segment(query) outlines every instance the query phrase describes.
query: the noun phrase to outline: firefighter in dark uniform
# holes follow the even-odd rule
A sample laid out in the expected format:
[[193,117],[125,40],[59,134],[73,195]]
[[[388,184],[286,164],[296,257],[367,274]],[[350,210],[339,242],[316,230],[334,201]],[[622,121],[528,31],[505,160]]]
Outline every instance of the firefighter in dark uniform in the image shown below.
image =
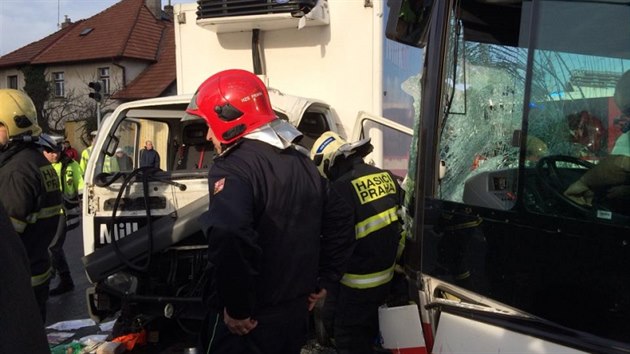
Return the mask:
[[363,158],[372,151],[373,147],[368,138],[349,144],[334,132],[325,132],[315,143],[311,151],[311,156],[322,174],[329,178],[333,186],[354,209],[356,239],[354,251],[347,266],[347,270],[336,289],[329,292],[325,300],[322,316],[327,330],[334,340],[338,353],[372,353],[378,334],[378,307],[386,302],[390,294],[392,280],[396,272],[397,261],[404,249],[404,238],[399,213],[402,192],[396,180],[390,172],[365,163]]
[[209,126],[207,138],[211,140],[217,154],[209,173],[210,207],[199,220],[208,239],[209,281],[205,297],[210,309],[201,338],[205,353],[299,353],[307,338],[309,310],[343,274],[343,267],[351,252],[354,236],[351,208],[328,185],[308,156],[308,151],[302,152],[292,143],[302,135],[292,126],[276,117],[271,106],[266,88],[257,76],[245,70],[227,70],[213,75],[200,86],[187,111],[191,115],[204,118]]
[[46,306],[52,269],[48,252],[48,248],[55,235],[61,211],[62,201],[59,180],[54,169],[38,149],[35,143],[42,130],[36,123],[36,109],[31,99],[23,92],[11,89],[0,89],[0,190],[0,201],[6,210],[15,229],[20,236],[28,255],[30,264],[31,282],[43,321],[45,322]]
[[0,229],[2,233],[0,240],[0,282],[0,329],[0,353],[26,353],[49,354],[50,350],[37,304],[31,287],[29,262],[23,245],[1,203],[0,204]]

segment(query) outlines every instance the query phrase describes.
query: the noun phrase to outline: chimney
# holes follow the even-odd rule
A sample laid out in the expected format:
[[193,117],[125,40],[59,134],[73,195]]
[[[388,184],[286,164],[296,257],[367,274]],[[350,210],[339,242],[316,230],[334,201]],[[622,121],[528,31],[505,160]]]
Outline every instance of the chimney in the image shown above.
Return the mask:
[[161,0],[145,0],[145,4],[147,7],[156,18],[160,19],[162,10],[161,7]]
[[174,9],[172,5],[169,4],[164,6],[164,11],[168,17],[168,18],[172,19],[174,14]]
[[62,29],[67,27],[72,24],[72,22],[68,15],[64,15],[65,17],[64,22],[60,24]]

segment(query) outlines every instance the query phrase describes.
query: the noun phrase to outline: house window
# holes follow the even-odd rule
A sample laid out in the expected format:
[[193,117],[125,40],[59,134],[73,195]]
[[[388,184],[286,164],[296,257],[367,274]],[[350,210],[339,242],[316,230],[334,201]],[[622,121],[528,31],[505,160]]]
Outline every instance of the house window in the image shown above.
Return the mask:
[[65,89],[64,72],[55,72],[53,73],[54,85],[54,93],[55,97],[65,97]]
[[18,89],[18,79],[17,75],[10,75],[12,76],[7,76],[7,88],[14,89]]
[[103,67],[98,69],[98,80],[101,82],[103,95],[104,94],[110,94],[110,74],[109,67]]

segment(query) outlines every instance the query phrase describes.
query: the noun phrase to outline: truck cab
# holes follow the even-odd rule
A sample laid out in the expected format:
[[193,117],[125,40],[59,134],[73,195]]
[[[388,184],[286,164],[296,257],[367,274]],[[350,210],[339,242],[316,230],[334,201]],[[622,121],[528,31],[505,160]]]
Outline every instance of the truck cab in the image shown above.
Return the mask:
[[[121,310],[124,304],[137,304],[124,309],[147,318],[153,316],[182,318],[199,315],[200,293],[207,243],[196,222],[197,217],[208,208],[208,194],[207,175],[215,154],[211,142],[206,140],[207,124],[202,120],[182,120],[192,95],[183,95],[132,102],[121,105],[103,124],[99,131],[84,177],[88,182],[83,204],[84,264],[89,279],[95,286],[88,291],[89,307],[92,317],[99,320],[109,317]],[[295,125],[304,134],[299,144],[309,150],[314,140],[325,131],[336,129],[329,106],[321,102],[287,95],[272,89],[270,93],[277,116]],[[140,166],[140,157],[146,140],[151,140],[160,158],[160,168]],[[120,148],[133,160],[133,169],[121,170],[114,161]]]
[[[199,324],[207,244],[196,219],[209,208],[207,176],[215,154],[211,143],[205,140],[207,127],[203,120],[183,120],[185,110],[197,88],[207,77],[221,70],[239,68],[255,72],[267,86],[276,116],[296,126],[304,134],[299,143],[307,152],[322,133],[331,130],[350,140],[370,135],[375,149],[368,159],[378,166],[395,170],[402,180],[405,173],[416,92],[405,90],[404,82],[418,78],[419,64],[401,70],[401,63],[420,56],[421,51],[386,39],[383,30],[387,8],[384,1],[301,1],[253,7],[244,12],[237,2],[224,1],[218,8],[216,1],[199,0],[195,3],[174,5],[174,19],[177,53],[177,95],[124,103],[102,122],[85,173],[86,186],[83,207],[84,266],[92,286],[88,291],[88,305],[91,316],[97,321],[117,317],[120,331],[142,328],[166,321],[187,329],[191,323]],[[154,149],[160,157],[160,168],[139,166],[146,140],[152,141]],[[122,172],[116,162],[118,149],[133,159],[133,168]]]

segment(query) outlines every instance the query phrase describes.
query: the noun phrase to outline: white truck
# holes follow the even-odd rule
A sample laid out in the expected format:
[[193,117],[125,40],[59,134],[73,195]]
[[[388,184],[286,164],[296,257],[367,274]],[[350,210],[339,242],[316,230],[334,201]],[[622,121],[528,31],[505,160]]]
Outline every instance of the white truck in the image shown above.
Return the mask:
[[[227,67],[253,68],[272,88],[272,102],[279,115],[293,121],[310,138],[330,128],[354,139],[365,132],[362,118],[353,125],[358,111],[372,112],[359,116],[383,124],[369,131],[375,144],[374,163],[389,168],[410,146],[405,205],[414,224],[407,236],[405,268],[413,304],[406,316],[383,316],[383,346],[407,353],[513,352],[518,353],[630,353],[630,224],[628,168],[614,184],[606,179],[614,174],[600,174],[588,204],[578,203],[565,192],[578,181],[614,161],[627,161],[630,130],[626,74],[630,65],[630,8],[627,1],[501,0],[388,0],[393,16],[387,16],[384,0],[268,1],[264,10],[232,7],[236,4],[261,5],[264,1],[199,1],[197,5],[176,6],[179,92],[189,95],[206,76]],[[208,149],[203,140],[203,125],[183,125],[179,119],[190,95],[123,104],[104,124],[86,175],[84,226],[87,273],[96,286],[89,294],[94,316],[105,317],[122,310],[120,320],[145,327],[169,317],[186,329],[198,303],[203,277],[205,243],[194,223],[197,215],[205,210]],[[100,173],[117,145],[129,150],[137,162],[139,141],[152,138],[164,158],[162,170],[150,176]],[[410,131],[376,116],[380,115],[415,126],[412,144],[393,133]],[[422,97],[417,114],[413,114],[411,98],[397,90],[404,81],[406,90]],[[383,38],[385,34],[412,47],[397,46]],[[417,73],[422,62],[423,78],[406,80]],[[427,56],[422,57],[411,48],[423,48]],[[288,5],[287,11],[273,12]]]
[[[174,15],[177,55],[177,95],[121,104],[101,125],[85,174],[86,186],[83,207],[84,266],[92,286],[87,292],[90,315],[98,321],[117,315],[119,332],[174,323],[187,330],[198,324],[204,278],[206,241],[197,224],[197,217],[207,209],[208,201],[207,173],[214,154],[211,144],[205,140],[207,128],[204,121],[181,121],[186,107],[199,84],[213,73],[230,68],[247,69],[259,75],[269,87],[272,104],[278,116],[296,125],[305,134],[300,144],[310,149],[315,139],[326,130],[333,130],[350,139],[357,139],[362,133],[362,126],[369,126],[375,148],[371,158],[376,165],[392,169],[402,177],[411,139],[411,124],[414,114],[414,98],[400,87],[409,78],[418,78],[422,51],[387,40],[384,34],[387,7],[384,0],[314,1],[283,1],[257,2],[241,7],[240,2],[200,0],[196,3],[174,5]],[[139,170],[140,147],[149,139],[161,157],[160,169]],[[112,160],[118,147],[133,158],[135,169],[127,171],[112,170]],[[380,127],[368,121],[382,121]]]

